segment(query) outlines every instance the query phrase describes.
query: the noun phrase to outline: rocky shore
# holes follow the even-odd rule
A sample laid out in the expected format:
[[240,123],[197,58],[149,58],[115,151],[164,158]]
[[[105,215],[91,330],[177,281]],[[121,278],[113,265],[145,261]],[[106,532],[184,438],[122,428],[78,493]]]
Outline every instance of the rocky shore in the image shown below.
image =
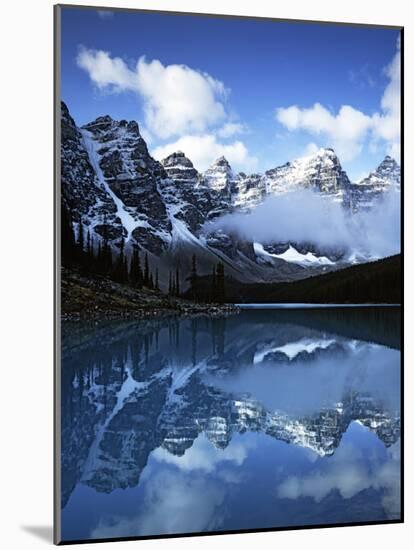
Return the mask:
[[239,309],[232,304],[199,303],[179,298],[171,298],[158,291],[146,289],[136,289],[129,286],[117,283],[105,277],[86,275],[74,270],[70,270],[63,268],[61,278],[61,321],[113,319],[147,319],[178,315],[183,316],[225,316],[238,313]]

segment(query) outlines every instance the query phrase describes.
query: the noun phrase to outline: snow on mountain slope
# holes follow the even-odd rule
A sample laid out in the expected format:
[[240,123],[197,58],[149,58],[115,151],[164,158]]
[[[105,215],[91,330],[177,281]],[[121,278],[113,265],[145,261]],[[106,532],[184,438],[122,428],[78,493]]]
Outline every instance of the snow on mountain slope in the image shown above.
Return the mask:
[[351,202],[353,211],[364,210],[371,210],[375,203],[379,200],[387,193],[392,192],[400,193],[400,182],[401,176],[400,167],[396,161],[387,155],[377,168],[366,177],[351,186]]
[[149,155],[147,147],[139,132],[138,124],[133,121],[128,122],[124,120],[116,121],[109,116],[101,117],[82,127],[98,167],[100,178],[108,187],[110,192],[118,198],[117,206],[119,215],[125,222],[124,228],[128,237],[139,245],[155,253],[159,254],[168,247],[170,240],[171,225],[168,218],[165,205],[158,190],[158,185],[166,176],[162,166]]
[[102,220],[106,219],[108,226],[110,238],[115,239],[120,238],[123,230],[121,221],[117,216],[117,208],[112,198],[108,193],[97,176],[94,168],[91,164],[81,133],[70,114],[66,105],[62,101],[61,112],[61,181],[62,205],[70,211],[73,222],[77,225],[81,221],[87,226],[92,228],[97,235],[102,234]]
[[222,156],[213,163],[208,170],[206,170],[202,176],[202,179],[209,190],[212,201],[213,208],[210,213],[210,217],[213,218],[226,213],[232,210],[232,191],[235,184],[236,178],[226,158]]
[[81,132],[86,150],[87,150],[90,162],[95,171],[96,176],[116,205],[117,211],[117,215],[121,222],[127,233],[127,241],[129,241],[134,230],[140,226],[148,226],[147,221],[142,221],[133,216],[127,209],[121,199],[114,193],[104,177],[100,164],[100,156],[97,151],[100,146],[95,140],[92,133],[85,129],[82,129]]
[[315,154],[298,159],[266,172],[264,178],[267,193],[274,194],[283,193],[295,190],[299,187],[311,188],[331,197],[331,198],[347,207],[349,200],[349,190],[350,182],[345,172],[342,168],[338,158],[333,150],[328,148],[318,150]]
[[388,155],[387,155],[377,168],[365,178],[356,183],[360,185],[374,185],[379,188],[386,189],[393,185],[399,187],[400,185],[401,174],[400,167],[396,161]]
[[225,157],[218,158],[204,174],[198,173],[189,159],[180,151],[170,155],[160,163],[152,158],[135,121],[117,121],[108,116],[99,117],[81,128],[77,127],[66,106],[62,103],[62,137],[61,141],[62,177],[62,202],[69,209],[75,228],[81,221],[96,240],[106,233],[112,246],[118,246],[122,235],[127,239],[128,247],[135,246],[150,253],[153,259],[169,256],[167,261],[175,263],[174,254],[179,252],[189,257],[194,253],[203,257],[200,273],[210,273],[212,264],[220,260],[225,263],[227,272],[238,278],[259,281],[292,280],[346,263],[358,262],[362,259],[349,251],[325,251],[313,243],[271,243],[265,246],[242,239],[235,234],[228,234],[222,230],[208,231],[206,223],[224,214],[249,211],[262,203],[267,196],[308,188],[314,189],[323,199],[337,201],[349,212],[371,208],[373,201],[391,189],[400,190],[400,167],[389,156],[366,178],[357,184],[351,184],[333,149],[321,149],[313,155],[296,160],[262,174],[235,174]]
[[213,209],[211,197],[209,191],[191,162],[182,152],[176,152],[162,160],[162,164],[168,177],[160,181],[158,188],[163,200],[170,215],[185,222],[188,227],[192,232],[196,232],[200,229],[201,225],[207,221],[209,212]]
[[262,244],[255,242],[254,247],[255,254],[261,259],[265,261],[269,258],[275,258],[305,266],[313,265],[313,266],[317,265],[321,266],[325,265],[334,265],[334,262],[328,258],[323,256],[319,257],[309,252],[303,254],[297,251],[291,244],[286,251],[280,254],[276,254],[266,251]]
[[259,205],[266,198],[266,185],[265,180],[262,175],[258,174],[247,175],[243,173],[239,173],[233,183],[232,196],[232,202],[235,209],[243,211],[252,209]]
[[285,355],[288,360],[291,361],[301,354],[305,353],[311,355],[317,350],[324,350],[335,344],[336,340],[332,339],[319,339],[303,338],[297,341],[287,343],[281,346],[275,345],[269,345],[255,352],[253,363],[256,364],[260,363],[271,357],[273,354],[277,353]]

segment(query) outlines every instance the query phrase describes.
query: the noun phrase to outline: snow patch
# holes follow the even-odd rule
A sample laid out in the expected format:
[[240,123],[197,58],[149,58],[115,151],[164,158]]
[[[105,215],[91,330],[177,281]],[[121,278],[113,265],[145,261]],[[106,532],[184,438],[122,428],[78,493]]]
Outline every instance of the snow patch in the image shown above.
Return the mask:
[[94,140],[92,133],[85,129],[81,129],[80,131],[82,135],[84,144],[88,154],[89,160],[100,182],[113,200],[117,208],[117,215],[120,219],[123,226],[127,232],[127,241],[129,241],[134,230],[138,227],[147,227],[150,225],[146,222],[141,220],[136,220],[128,211],[122,200],[113,192],[105,178],[99,163],[100,157],[98,149],[102,145]]
[[307,266],[314,265],[335,265],[329,258],[323,256],[319,257],[316,256],[310,252],[303,254],[297,251],[294,247],[290,245],[288,249],[284,253],[280,254],[274,254],[269,252],[265,250],[262,244],[255,242],[254,247],[255,254],[258,256],[274,258],[280,259],[290,263],[295,263],[301,265]]
[[269,355],[277,352],[286,355],[290,362],[292,360],[298,355],[304,352],[310,354],[319,349],[326,349],[330,346],[335,343],[335,339],[315,339],[303,338],[295,342],[291,342],[281,346],[268,346],[255,353],[253,361],[254,364],[260,363]]

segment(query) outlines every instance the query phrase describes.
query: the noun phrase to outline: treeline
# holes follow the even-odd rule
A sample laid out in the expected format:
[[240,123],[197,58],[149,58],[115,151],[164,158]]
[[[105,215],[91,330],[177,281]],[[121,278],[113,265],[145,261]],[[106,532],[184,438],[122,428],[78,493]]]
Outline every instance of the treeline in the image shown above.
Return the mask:
[[88,227],[86,232],[84,226],[80,221],[77,225],[77,235],[75,233],[69,213],[66,209],[62,208],[61,230],[62,252],[62,265],[66,267],[76,267],[85,274],[105,276],[114,281],[123,284],[128,284],[137,288],[146,288],[160,291],[158,268],[151,270],[147,252],[142,259],[138,249],[134,248],[129,260],[125,252],[125,240],[122,236],[119,243],[119,252],[115,253],[109,243],[108,231],[105,218],[103,222],[103,231],[102,238],[95,242]]
[[[109,242],[108,227],[106,217],[104,215],[102,226],[102,235],[100,239],[94,239],[89,228],[80,222],[74,224],[68,211],[63,205],[61,219],[62,265],[69,268],[76,268],[86,275],[101,275],[121,284],[126,284],[138,289],[145,288],[160,291],[160,280],[158,268],[152,269],[149,260],[148,253],[141,253],[136,246],[128,256],[125,252],[125,240],[122,236],[119,242],[119,250],[114,250]],[[200,279],[197,266],[197,257],[193,255],[191,261],[191,270],[186,274],[178,268],[169,271],[168,278],[168,295],[172,297],[183,297],[195,301],[216,302],[223,303],[225,299],[225,278],[224,265],[220,262],[213,266],[211,276],[211,282],[207,292],[201,292],[199,286]],[[189,290],[182,289],[186,281],[189,285]],[[74,226],[77,230],[75,234]]]
[[[293,282],[245,284],[233,279],[226,280],[227,301],[233,303],[353,303],[357,304],[366,303],[393,303],[397,304],[401,303],[402,284],[401,275],[401,256],[397,255],[385,259],[358,265]],[[208,295],[211,280],[208,276],[199,282],[199,291],[200,299]]]
[[213,265],[211,274],[209,278],[209,283],[206,288],[205,282],[206,278],[200,278],[198,273],[197,264],[197,258],[195,254],[192,257],[190,276],[188,277],[189,283],[189,290],[185,293],[185,297],[197,302],[224,303],[226,299],[225,274],[224,265],[221,261]]

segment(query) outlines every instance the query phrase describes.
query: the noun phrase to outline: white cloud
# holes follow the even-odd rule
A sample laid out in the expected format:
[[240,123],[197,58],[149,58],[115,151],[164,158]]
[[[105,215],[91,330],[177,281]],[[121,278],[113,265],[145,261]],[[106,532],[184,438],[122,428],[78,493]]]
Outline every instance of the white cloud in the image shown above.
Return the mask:
[[194,442],[192,446],[187,450],[183,456],[177,456],[172,454],[162,447],[156,448],[151,455],[158,461],[173,464],[181,470],[186,471],[200,470],[210,473],[216,470],[217,466],[223,462],[229,462],[241,466],[247,457],[249,446],[247,442],[232,440],[229,445],[223,450],[218,451],[208,439],[205,434],[201,434]]
[[[355,389],[371,396],[374,402],[378,402],[389,410],[398,409],[400,381],[394,373],[399,370],[400,355],[398,351],[360,341],[356,343],[331,334],[325,334],[326,339],[336,339],[336,348],[340,351],[334,359],[331,354],[324,355],[320,353],[296,356],[294,369],[288,360],[273,359],[270,354],[263,363],[252,364],[252,359],[248,360],[242,369],[231,371],[219,377],[210,374],[206,379],[208,384],[233,395],[242,395],[248,393],[251,399],[261,404],[267,411],[283,411],[290,419],[302,422],[304,417],[317,417],[321,410],[335,407],[337,403],[343,401],[344,396]],[[258,352],[279,347],[281,342],[293,343],[298,336],[294,331],[290,338],[283,330],[269,327],[264,323],[257,325],[254,331],[243,336],[247,345]],[[323,334],[315,332],[310,338],[317,342]],[[293,401],[291,395],[296,395]]]
[[109,52],[80,48],[77,58],[78,66],[87,71],[94,84],[100,89],[114,92],[133,91],[140,95],[144,103],[145,123],[148,129],[159,138],[165,139],[186,133],[203,132],[208,128],[224,121],[226,117],[224,102],[229,92],[223,83],[208,74],[191,68],[185,65],[171,65],[165,66],[158,60],[147,61],[144,56],[140,58],[134,67],[129,67],[123,59],[111,56]]
[[381,111],[370,116],[349,105],[342,105],[336,114],[317,102],[309,108],[304,108],[294,105],[285,108],[281,107],[275,110],[275,119],[290,131],[304,130],[310,134],[324,137],[328,145],[332,145],[343,160],[352,160],[360,153],[367,139],[371,140],[375,143],[379,141],[385,142],[388,153],[399,161],[400,154],[400,46],[398,42],[396,53],[390,65],[385,69],[385,73],[389,80],[381,100]]
[[343,499],[350,499],[362,491],[370,488],[383,493],[382,504],[389,518],[398,518],[400,514],[400,445],[398,441],[387,452],[386,460],[379,464],[373,457],[372,471],[368,467],[360,451],[351,445],[345,443],[341,445],[324,470],[320,470],[317,463],[314,472],[304,476],[290,476],[279,485],[277,492],[277,497],[294,500],[300,498],[309,497],[319,504],[330,492],[337,490]]
[[91,533],[92,538],[120,537],[143,535],[153,535],[167,533],[175,533],[196,532],[215,529],[220,525],[222,518],[219,511],[226,494],[226,485],[213,480],[209,480],[204,476],[187,475],[183,472],[162,470],[151,477],[144,489],[144,505],[137,516],[130,518],[113,517],[102,519],[98,525]]
[[[332,201],[322,201],[317,193],[310,189],[300,189],[283,194],[270,196],[250,212],[236,212],[224,215],[205,225],[206,232],[222,229],[227,232],[233,232],[245,239],[262,243],[283,242],[310,242],[318,246],[337,247],[359,254],[380,258],[400,253],[400,194],[391,189],[369,212],[357,213],[350,218],[340,204]],[[377,224],[379,214],[381,218],[381,224]],[[273,222],[277,218],[277,225]]]
[[101,90],[106,90],[118,92],[126,90],[132,91],[137,89],[136,76],[134,72],[130,70],[122,59],[118,57],[112,58],[108,52],[87,49],[82,47],[79,51],[77,57],[77,62],[78,66],[85,70],[95,85]]
[[246,129],[244,125],[240,123],[229,122],[225,124],[217,131],[218,136],[225,139],[233,136],[239,134],[243,133],[247,130]]
[[370,117],[348,105],[342,106],[336,115],[332,114],[329,110],[319,103],[315,103],[312,107],[302,109],[297,106],[291,106],[287,108],[278,108],[276,111],[276,119],[290,131],[300,130],[304,130],[311,134],[318,135],[323,135],[330,141],[327,143],[332,145],[343,160],[350,160],[356,156],[361,151],[364,139],[372,123]]
[[400,42],[397,43],[397,51],[392,61],[385,70],[385,73],[390,80],[385,90],[381,100],[381,104],[382,112],[373,115],[373,129],[374,139],[379,140],[385,140],[388,145],[388,153],[399,161],[400,157],[400,133],[401,111],[401,99],[400,95],[401,77],[401,65]]
[[205,171],[215,160],[221,156],[225,156],[234,169],[250,171],[254,169],[258,160],[249,154],[247,147],[239,140],[228,143],[223,143],[219,142],[213,133],[199,135],[184,135],[177,140],[168,144],[157,147],[150,152],[156,159],[160,160],[172,153],[178,150],[183,151],[187,157],[191,160],[198,171]]
[[319,147],[313,142],[311,142],[306,145],[303,156],[310,156],[315,154],[319,151]]

